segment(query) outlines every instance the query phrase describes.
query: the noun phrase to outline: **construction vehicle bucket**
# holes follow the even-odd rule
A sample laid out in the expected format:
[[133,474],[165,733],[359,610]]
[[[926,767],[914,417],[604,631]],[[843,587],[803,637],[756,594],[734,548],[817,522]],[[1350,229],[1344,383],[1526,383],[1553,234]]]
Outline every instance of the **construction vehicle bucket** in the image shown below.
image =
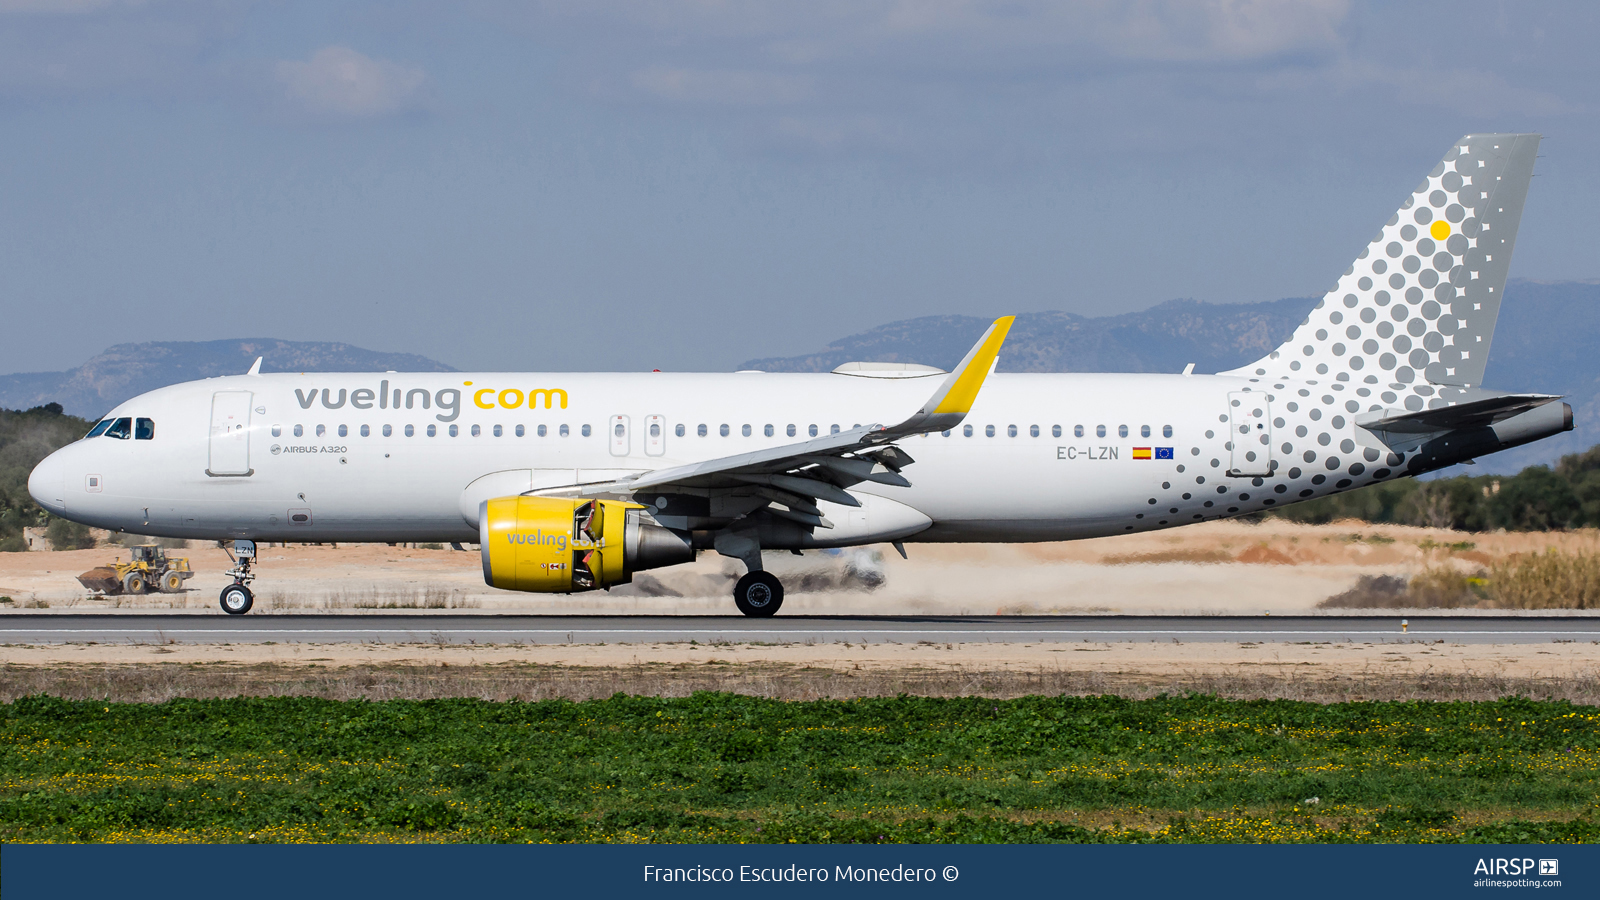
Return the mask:
[[103,566],[94,568],[78,576],[77,579],[86,589],[100,591],[109,594],[120,593],[122,588],[122,581],[116,570],[110,567]]

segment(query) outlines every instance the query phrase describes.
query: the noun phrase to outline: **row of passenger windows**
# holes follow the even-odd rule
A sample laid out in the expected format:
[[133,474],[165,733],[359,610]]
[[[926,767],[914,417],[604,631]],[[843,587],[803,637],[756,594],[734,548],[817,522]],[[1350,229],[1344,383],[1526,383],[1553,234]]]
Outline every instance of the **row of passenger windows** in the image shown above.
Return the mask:
[[[103,421],[87,436],[94,437],[104,431],[107,436],[127,438],[125,419],[120,419],[108,429],[112,420]],[[153,436],[153,423],[148,419],[140,419],[138,437],[145,440]],[[328,425],[313,425],[315,438],[328,436]],[[697,437],[707,437],[711,433],[708,424],[698,424],[695,433]],[[1130,437],[1130,425],[1116,425],[1117,437]],[[1108,437],[1108,425],[1096,425],[1093,430],[1096,437]],[[556,433],[561,437],[571,436],[569,424],[556,425]],[[306,437],[306,425],[292,425],[292,436]],[[777,428],[771,424],[763,425],[762,434],[766,437],[775,437]],[[1006,425],[1005,432],[1008,437],[1017,437],[1020,433],[1018,425]],[[1139,437],[1152,438],[1152,426],[1140,425]],[[337,437],[350,436],[349,425],[336,425]],[[538,437],[546,437],[550,432],[550,427],[542,424],[534,429]],[[731,425],[721,423],[717,433],[723,437],[731,436]],[[983,426],[985,437],[996,437],[997,427],[993,424]],[[687,437],[687,425],[679,423],[674,430],[676,437]],[[1041,426],[1031,425],[1026,428],[1030,437],[1041,437]],[[813,423],[806,428],[809,437],[818,437],[821,427]],[[408,438],[416,435],[416,425],[403,425],[403,434]],[[753,436],[753,426],[744,423],[739,430],[743,437]],[[798,436],[798,426],[789,423],[785,430],[786,437]],[[1050,427],[1050,436],[1060,438],[1064,432],[1062,426],[1054,425]],[[1074,425],[1073,437],[1086,437],[1085,425]],[[372,425],[359,425],[359,436],[372,436]],[[381,435],[388,438],[394,434],[393,425],[381,425]],[[492,436],[499,437],[505,434],[504,425],[492,425]],[[1161,437],[1171,438],[1174,431],[1170,424],[1161,427]],[[282,437],[284,426],[274,424],[271,428],[272,437]],[[976,433],[973,425],[963,425],[962,436],[971,437]],[[448,425],[448,436],[455,437],[460,435],[460,425]],[[428,424],[425,435],[433,437],[438,435],[438,425]],[[526,426],[519,424],[513,427],[515,436],[522,437],[526,435]],[[470,434],[476,438],[484,432],[481,425],[471,425]],[[660,424],[651,423],[650,437],[660,437]],[[592,436],[591,425],[579,425],[582,437]],[[617,437],[626,435],[625,426],[619,422],[615,427]],[[829,425],[829,434],[840,433],[841,425]],[[950,437],[953,431],[943,431],[941,436]],[[120,424],[125,430],[121,433],[114,433]]]
[[138,440],[153,440],[155,433],[155,426],[153,420],[149,418],[120,417],[115,419],[106,419],[96,424],[85,437],[90,438],[105,436],[109,438],[126,440],[131,438]]
[[[572,429],[565,423],[555,427],[555,432],[562,437],[569,437]],[[306,427],[297,423],[292,428],[292,437],[306,437]],[[325,437],[328,433],[328,425],[314,425],[314,437]],[[351,434],[349,426],[342,424],[336,427],[336,436],[347,437]],[[541,424],[536,427],[535,432],[541,438],[551,433],[551,427]],[[424,430],[428,437],[438,436],[439,426],[430,423]],[[360,436],[367,437],[372,435],[372,426],[363,424],[357,429]],[[416,426],[408,424],[401,429],[405,437],[416,436]],[[386,424],[381,426],[381,435],[385,437],[394,436],[394,426]],[[447,432],[450,437],[460,436],[460,426],[453,424],[448,426]],[[282,437],[284,426],[276,424],[271,427],[272,437]],[[581,436],[586,437],[593,435],[590,424],[579,425]],[[497,437],[504,436],[505,427],[499,424],[492,426],[492,434]],[[519,424],[514,427],[514,436],[523,437],[527,432],[526,426]],[[475,437],[484,433],[481,425],[471,425],[470,434]]]

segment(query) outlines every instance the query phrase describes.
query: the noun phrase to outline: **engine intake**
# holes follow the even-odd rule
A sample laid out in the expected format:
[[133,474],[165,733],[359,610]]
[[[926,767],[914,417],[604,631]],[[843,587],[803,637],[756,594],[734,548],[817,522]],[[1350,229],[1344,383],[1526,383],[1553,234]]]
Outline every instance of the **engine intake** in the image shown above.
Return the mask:
[[485,583],[500,589],[547,593],[574,593],[628,583],[635,571],[694,561],[695,552],[687,538],[645,519],[641,507],[623,502],[599,500],[588,501],[511,495],[486,501],[480,505],[480,546]]

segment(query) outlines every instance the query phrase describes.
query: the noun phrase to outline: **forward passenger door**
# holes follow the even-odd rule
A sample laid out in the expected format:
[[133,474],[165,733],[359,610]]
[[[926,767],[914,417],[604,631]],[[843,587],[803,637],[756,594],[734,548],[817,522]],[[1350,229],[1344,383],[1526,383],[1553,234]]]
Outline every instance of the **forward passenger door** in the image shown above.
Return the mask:
[[249,453],[249,424],[253,393],[246,391],[220,391],[214,393],[209,434],[209,449],[207,474],[211,476],[252,476]]

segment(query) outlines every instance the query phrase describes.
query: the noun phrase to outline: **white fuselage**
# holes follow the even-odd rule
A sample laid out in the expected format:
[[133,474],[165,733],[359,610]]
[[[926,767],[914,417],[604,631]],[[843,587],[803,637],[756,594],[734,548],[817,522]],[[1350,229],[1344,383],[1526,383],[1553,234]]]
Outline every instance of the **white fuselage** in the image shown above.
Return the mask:
[[[795,443],[839,427],[898,422],[921,404],[942,376],[892,378],[826,374],[249,374],[181,384],[140,395],[107,415],[151,420],[150,439],[89,438],[60,449],[35,470],[29,490],[49,511],[96,527],[169,537],[303,541],[477,541],[477,495],[559,487]],[[1345,416],[1345,387],[1225,376],[1050,374],[993,374],[959,429],[901,440],[915,462],[904,470],[911,487],[863,484],[851,489],[865,504],[856,512],[825,504],[837,528],[818,531],[804,546],[834,546],[875,541],[1043,541],[1120,534],[1240,514],[1402,474],[1381,468],[1389,451]],[[1281,434],[1311,428],[1268,478],[1230,475],[1230,391],[1268,401],[1248,440],[1265,462]],[[669,509],[654,511],[670,526]]]

